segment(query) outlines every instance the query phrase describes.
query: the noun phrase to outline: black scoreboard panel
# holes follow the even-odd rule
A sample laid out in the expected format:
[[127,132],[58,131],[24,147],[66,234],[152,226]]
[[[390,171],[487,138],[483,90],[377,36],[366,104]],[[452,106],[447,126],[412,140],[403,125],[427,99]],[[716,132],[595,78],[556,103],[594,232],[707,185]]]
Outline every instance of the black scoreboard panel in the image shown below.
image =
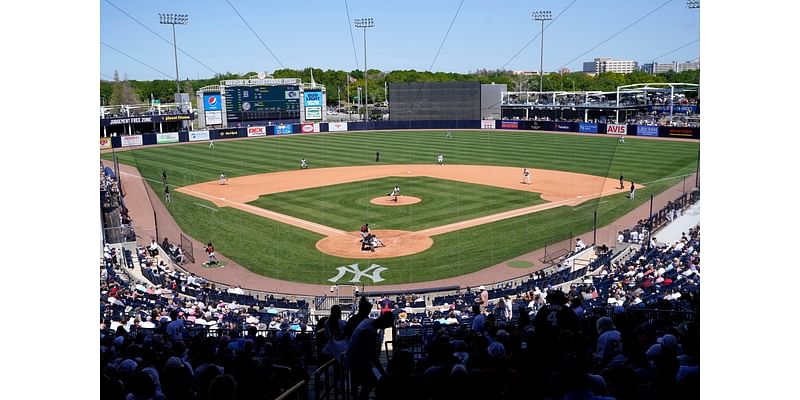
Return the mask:
[[390,120],[480,120],[480,95],[481,87],[479,81],[454,81],[449,82],[395,83],[389,83],[389,110]]
[[300,89],[298,85],[282,85],[268,86],[230,86],[225,89],[226,114],[228,122],[279,119],[300,119]]

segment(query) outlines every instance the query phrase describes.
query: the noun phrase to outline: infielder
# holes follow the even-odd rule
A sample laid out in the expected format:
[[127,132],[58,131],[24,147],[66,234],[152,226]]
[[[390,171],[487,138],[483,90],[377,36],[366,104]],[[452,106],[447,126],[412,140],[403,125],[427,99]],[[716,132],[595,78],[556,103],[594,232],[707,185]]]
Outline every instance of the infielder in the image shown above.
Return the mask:
[[164,194],[166,202],[171,202],[170,192],[169,189],[168,185],[165,185],[164,188]]
[[523,182],[521,183],[527,184],[531,184],[530,172],[526,167],[523,172]]
[[635,195],[635,185],[633,181],[632,180],[630,187],[630,193],[629,197],[630,199],[634,199]]
[[437,157],[437,164],[439,165],[443,165],[444,159],[443,161],[443,156],[440,152]]
[[301,169],[305,169],[309,167],[308,166],[306,161],[303,157],[300,161],[300,167]]
[[223,172],[221,175],[220,173],[220,185],[225,185],[227,180],[227,179]]
[[623,175],[621,174],[619,179],[620,185],[620,189],[624,189],[624,182]]

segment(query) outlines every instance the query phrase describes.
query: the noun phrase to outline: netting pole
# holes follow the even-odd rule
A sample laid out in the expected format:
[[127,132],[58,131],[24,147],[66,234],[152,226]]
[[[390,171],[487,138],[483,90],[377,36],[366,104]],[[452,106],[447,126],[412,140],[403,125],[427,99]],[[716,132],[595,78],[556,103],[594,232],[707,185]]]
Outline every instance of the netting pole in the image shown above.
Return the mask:
[[597,217],[597,211],[594,211],[593,231],[593,245],[597,244],[596,243]]

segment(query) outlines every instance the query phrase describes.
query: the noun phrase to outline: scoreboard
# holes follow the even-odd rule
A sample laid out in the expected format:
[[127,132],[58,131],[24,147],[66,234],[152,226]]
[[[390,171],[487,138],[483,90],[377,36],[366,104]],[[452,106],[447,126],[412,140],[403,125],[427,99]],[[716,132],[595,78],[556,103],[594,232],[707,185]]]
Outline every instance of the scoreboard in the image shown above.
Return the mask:
[[300,85],[261,85],[259,86],[226,86],[225,91],[226,111],[227,121],[232,122],[283,119],[300,119]]

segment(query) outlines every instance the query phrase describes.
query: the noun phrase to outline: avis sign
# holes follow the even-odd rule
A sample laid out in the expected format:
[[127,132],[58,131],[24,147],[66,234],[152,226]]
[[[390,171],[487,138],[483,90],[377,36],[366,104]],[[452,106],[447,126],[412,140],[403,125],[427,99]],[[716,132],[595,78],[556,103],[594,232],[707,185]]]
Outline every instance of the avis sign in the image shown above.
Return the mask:
[[607,134],[617,134],[626,135],[627,133],[627,125],[617,124],[607,124]]
[[350,265],[337,267],[338,272],[337,275],[332,278],[328,279],[331,283],[336,283],[346,275],[349,273],[353,274],[352,279],[346,282],[357,283],[361,283],[361,278],[365,276],[373,280],[373,284],[385,280],[381,277],[381,273],[389,269],[376,264],[372,264],[364,270],[360,269],[358,264],[352,264]]

